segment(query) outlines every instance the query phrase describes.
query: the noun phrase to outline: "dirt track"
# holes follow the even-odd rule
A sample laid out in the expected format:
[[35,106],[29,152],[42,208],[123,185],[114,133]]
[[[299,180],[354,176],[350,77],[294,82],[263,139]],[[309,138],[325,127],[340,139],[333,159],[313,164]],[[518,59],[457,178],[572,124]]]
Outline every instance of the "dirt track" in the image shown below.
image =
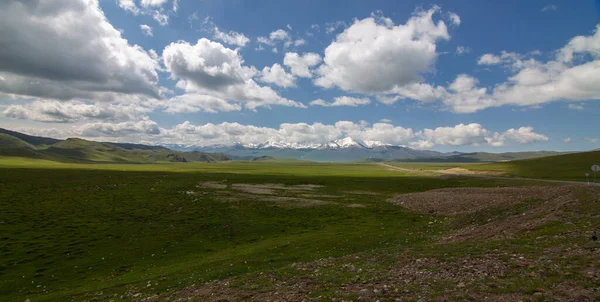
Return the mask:
[[[570,184],[586,184],[585,182],[569,181],[560,180],[544,179],[527,178],[519,177],[507,177],[482,174],[475,173],[466,169],[455,169],[439,170],[433,170],[425,171],[433,174],[448,175],[460,176],[473,177],[493,179],[516,180],[527,180],[536,181],[557,183]],[[418,174],[424,174],[424,171],[399,167],[383,163],[378,164],[389,169],[398,171],[415,173]]]

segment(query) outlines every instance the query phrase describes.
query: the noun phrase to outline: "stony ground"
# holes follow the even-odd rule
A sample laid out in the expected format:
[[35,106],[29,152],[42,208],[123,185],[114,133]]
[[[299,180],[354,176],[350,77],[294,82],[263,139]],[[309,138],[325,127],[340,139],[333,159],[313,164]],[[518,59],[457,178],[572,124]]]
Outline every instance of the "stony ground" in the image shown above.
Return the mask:
[[[425,244],[406,248],[400,247],[354,254],[339,258],[324,259],[311,263],[298,263],[285,268],[188,287],[176,293],[149,298],[145,301],[395,301],[452,301],[456,300],[491,301],[590,301],[600,299],[600,244],[597,240],[600,217],[598,207],[600,188],[577,186],[554,186],[548,187],[472,188],[439,189],[426,192],[400,195],[390,201],[396,204],[416,211],[437,215],[430,221],[431,225],[444,224],[446,231]],[[279,190],[283,188],[270,186],[250,189]],[[248,187],[239,187],[244,192]]]

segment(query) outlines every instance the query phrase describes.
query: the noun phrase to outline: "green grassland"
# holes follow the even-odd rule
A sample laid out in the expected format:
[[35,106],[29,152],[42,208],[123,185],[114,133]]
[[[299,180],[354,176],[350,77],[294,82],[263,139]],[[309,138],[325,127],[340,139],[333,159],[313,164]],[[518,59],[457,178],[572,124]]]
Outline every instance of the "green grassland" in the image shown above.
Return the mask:
[[[376,163],[331,164],[284,160],[136,164],[66,163],[30,158],[0,157],[0,297],[7,301],[116,300],[129,300],[158,295],[165,297],[187,286],[204,284],[211,281],[234,278],[233,287],[269,292],[273,290],[274,281],[265,279],[263,273],[284,280],[315,278],[314,283],[328,285],[314,292],[313,296],[340,296],[329,289],[356,281],[357,273],[339,268],[347,264],[346,255],[360,255],[360,260],[352,260],[356,266],[370,267],[357,278],[384,279],[390,266],[401,256],[459,259],[500,250],[529,257],[556,245],[556,238],[530,241],[541,236],[591,230],[598,226],[598,216],[569,217],[570,221],[581,221],[574,225],[548,225],[509,240],[440,244],[438,240],[458,225],[484,223],[507,214],[521,213],[521,208],[498,210],[455,220],[431,214],[418,213],[388,202],[396,194],[425,191],[437,188],[519,186],[549,184],[534,181],[453,177],[443,178],[389,169]],[[506,290],[526,295],[537,287],[551,286],[545,281],[534,283],[523,279],[523,271],[515,270],[496,283],[501,287],[515,282],[523,284]],[[236,185],[252,185],[279,184],[283,186],[314,186],[308,192],[279,189],[272,195],[250,194],[236,189]],[[318,274],[290,269],[291,264],[316,262],[331,258],[331,264]],[[437,164],[413,164],[412,169],[444,169],[453,165]],[[574,235],[560,240],[563,245],[581,244],[586,238]],[[593,205],[594,197],[586,197],[577,210],[585,213]],[[588,258],[567,264],[574,270],[590,264]],[[579,279],[576,275],[571,278],[581,286],[589,287],[592,279]],[[437,284],[431,295],[444,295],[444,284]]]
[[[59,300],[70,297],[76,300],[119,296],[133,288],[146,295],[177,290],[185,286],[262,270],[275,269],[296,262],[312,261],[326,257],[337,257],[376,248],[410,246],[423,242],[440,230],[429,225],[427,215],[414,213],[386,202],[393,194],[428,190],[440,187],[507,185],[507,181],[455,179],[442,180],[412,176],[371,164],[321,164],[291,161],[205,163],[123,164],[77,164],[8,157],[0,159],[0,246],[0,296],[10,300],[23,300],[29,297],[34,301]],[[322,196],[323,205],[308,207],[289,207],[241,196],[237,201],[223,202],[223,195],[232,191],[230,187],[220,193],[213,189],[196,187],[204,181],[217,181],[228,185],[237,184],[275,183],[290,185],[310,184],[323,186],[310,193]],[[285,197],[288,193],[282,191],[278,194]]]
[[579,181],[585,181],[585,173],[593,174],[590,167],[594,164],[600,164],[600,151],[591,151],[538,158],[487,164],[482,164],[463,166],[467,169],[477,171],[489,171],[502,173],[507,176],[516,176],[528,178],[551,179],[555,179]]

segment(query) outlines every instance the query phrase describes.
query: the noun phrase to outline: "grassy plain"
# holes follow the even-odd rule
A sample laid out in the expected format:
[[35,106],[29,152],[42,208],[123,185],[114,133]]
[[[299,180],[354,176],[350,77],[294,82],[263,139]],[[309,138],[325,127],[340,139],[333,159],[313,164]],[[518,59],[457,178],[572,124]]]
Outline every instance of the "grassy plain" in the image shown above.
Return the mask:
[[574,181],[586,181],[585,173],[592,175],[591,166],[594,164],[600,164],[600,151],[585,152],[568,154],[538,158],[486,164],[467,165],[463,168],[476,171],[484,171],[499,172],[503,173],[507,176],[516,176],[528,178],[569,180]]
[[[503,248],[521,253],[539,253],[543,245],[525,241],[535,234],[560,233],[575,227],[590,228],[598,222],[589,218],[581,225],[559,226],[500,243],[438,244],[438,238],[452,229],[451,221],[439,216],[412,211],[387,202],[396,194],[422,191],[446,187],[489,187],[540,184],[521,180],[501,180],[458,177],[452,178],[425,177],[388,169],[376,164],[326,164],[296,161],[130,164],[69,164],[38,160],[0,157],[0,297],[7,301],[22,301],[29,297],[32,301],[127,300],[172,293],[185,287],[228,278],[238,278],[234,286],[262,291],[272,290],[273,283],[262,278],[264,272],[285,278],[302,278],[305,272],[289,268],[293,263],[306,263],[357,254],[379,259],[377,264],[356,261],[356,265],[379,267],[368,275],[375,278],[384,273],[394,257],[403,254],[437,257],[458,257]],[[334,270],[334,265],[317,276],[317,282],[338,286],[356,277],[355,271]],[[264,192],[250,192],[238,189],[261,184],[268,187]],[[314,295],[336,295],[332,290],[320,289]],[[536,284],[511,290],[522,292],[541,285]],[[503,282],[515,281],[520,275],[516,273]],[[573,237],[574,242],[583,241],[581,237]]]

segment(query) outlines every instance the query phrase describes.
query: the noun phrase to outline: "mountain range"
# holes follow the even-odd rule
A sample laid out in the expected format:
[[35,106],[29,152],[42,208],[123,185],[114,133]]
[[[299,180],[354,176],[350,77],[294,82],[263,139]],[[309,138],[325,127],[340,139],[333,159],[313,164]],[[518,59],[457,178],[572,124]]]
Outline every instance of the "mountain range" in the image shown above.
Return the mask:
[[78,138],[69,138],[65,140],[35,136],[0,128],[0,155],[44,159],[63,162],[122,162],[141,163],[164,162],[186,162],[190,161],[213,162],[235,159],[240,160],[251,160],[259,158],[274,158],[306,160],[324,162],[375,161],[440,162],[490,162],[542,157],[563,154],[559,152],[548,151],[494,153],[478,152],[472,153],[450,152],[446,153],[428,150],[417,150],[405,147],[386,144],[376,141],[361,141],[348,137],[322,144],[310,143],[288,143],[269,141],[259,144],[236,144],[229,146],[210,146],[206,147],[175,145],[156,146],[128,143],[95,142]]
[[563,153],[550,151],[493,153],[479,152],[472,153],[452,152],[442,152],[427,150],[417,150],[406,147],[387,144],[377,141],[361,141],[349,137],[331,141],[323,144],[307,143],[289,143],[270,141],[258,144],[244,144],[238,143],[231,146],[210,146],[206,147],[173,145],[167,145],[168,148],[184,151],[196,150],[206,152],[217,152],[227,154],[235,159],[247,160],[262,157],[296,159],[325,162],[343,162],[364,160],[371,161],[408,161],[431,162],[490,162],[512,160],[557,155]]

